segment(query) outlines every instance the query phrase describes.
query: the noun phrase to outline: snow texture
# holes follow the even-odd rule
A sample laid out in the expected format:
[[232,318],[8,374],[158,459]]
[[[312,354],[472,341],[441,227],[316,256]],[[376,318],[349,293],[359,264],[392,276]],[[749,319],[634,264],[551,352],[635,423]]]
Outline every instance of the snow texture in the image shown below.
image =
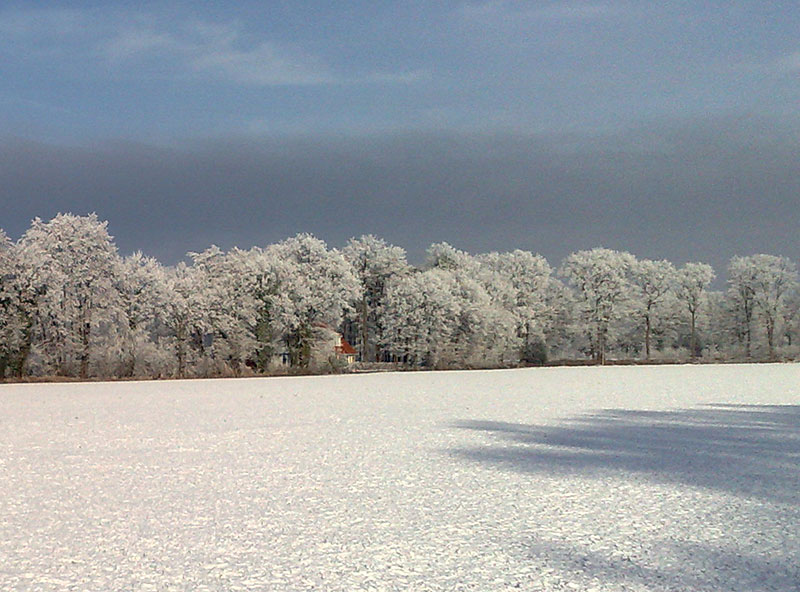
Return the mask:
[[414,373],[267,379],[0,386],[0,590],[342,590],[677,590],[722,591],[797,590],[800,586],[800,365],[555,368],[505,371]]

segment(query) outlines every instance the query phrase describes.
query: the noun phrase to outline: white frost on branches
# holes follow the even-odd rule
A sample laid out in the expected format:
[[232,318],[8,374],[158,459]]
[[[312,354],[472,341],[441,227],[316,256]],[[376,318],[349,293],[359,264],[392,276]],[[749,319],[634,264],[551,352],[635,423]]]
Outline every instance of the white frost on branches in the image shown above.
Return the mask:
[[121,258],[106,225],[95,215],[60,214],[48,222],[37,219],[16,243],[0,230],[0,378],[39,375],[146,377],[234,375],[268,372],[285,365],[300,369],[335,369],[341,362],[337,349],[344,334],[353,343],[363,364],[386,362],[434,368],[502,367],[586,355],[602,364],[610,357],[680,359],[698,356],[779,358],[800,356],[800,295],[796,263],[785,257],[761,254],[730,259],[727,292],[709,291],[716,275],[707,263],[688,263],[677,269],[668,261],[638,260],[630,253],[601,248],[575,252],[565,259],[556,274],[543,256],[524,251],[472,255],[443,242],[429,246],[424,266],[409,265],[404,250],[370,234],[352,239],[341,251],[306,233],[260,248],[223,250],[215,246],[189,256],[190,262],[167,267],[139,252]]

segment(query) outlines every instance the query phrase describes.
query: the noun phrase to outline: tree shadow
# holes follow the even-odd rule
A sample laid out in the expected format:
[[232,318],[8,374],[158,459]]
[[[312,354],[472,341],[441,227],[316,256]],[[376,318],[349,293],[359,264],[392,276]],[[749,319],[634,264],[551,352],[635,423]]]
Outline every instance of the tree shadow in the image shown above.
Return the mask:
[[574,548],[557,541],[537,542],[530,543],[526,554],[528,560],[540,560],[546,556],[546,564],[563,575],[558,589],[578,589],[617,590],[702,591],[750,592],[771,591],[796,592],[800,587],[800,566],[790,557],[772,557],[761,554],[718,549],[705,545],[675,545],[668,551],[675,559],[666,566],[649,565],[647,561],[625,557],[616,557],[583,548]]
[[[583,589],[714,590],[800,590],[800,557],[795,526],[800,519],[800,405],[711,405],[691,409],[664,411],[605,410],[545,426],[489,421],[458,421],[453,427],[482,433],[482,445],[448,450],[458,458],[518,472],[557,476],[598,478],[606,485],[618,478],[697,488],[740,498],[724,516],[709,514],[715,536],[707,540],[680,536],[681,531],[698,526],[697,518],[686,518],[679,501],[673,509],[674,500],[664,502],[660,511],[669,521],[674,508],[679,523],[669,536],[633,530],[619,540],[636,540],[631,547],[650,550],[629,556],[607,550],[616,544],[613,534],[608,541],[599,529],[591,536],[566,539],[540,522],[510,542],[511,550],[564,576],[559,585],[576,585]],[[577,532],[594,532],[593,524],[577,522]],[[582,506],[607,503],[587,498]],[[644,507],[640,523],[649,520]],[[714,502],[725,505],[725,497]]]
[[580,473],[614,470],[637,474],[661,482],[674,482],[721,491],[737,495],[793,504],[800,502],[800,405],[710,405],[695,409],[666,411],[608,410],[567,420],[563,425],[541,426],[491,421],[458,421],[453,427],[488,433],[494,436],[492,443],[484,446],[451,450],[456,456],[525,472]]

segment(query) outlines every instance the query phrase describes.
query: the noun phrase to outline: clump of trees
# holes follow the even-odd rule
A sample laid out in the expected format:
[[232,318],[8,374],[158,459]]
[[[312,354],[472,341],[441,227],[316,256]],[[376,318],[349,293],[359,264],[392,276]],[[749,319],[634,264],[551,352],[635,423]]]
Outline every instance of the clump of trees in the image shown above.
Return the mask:
[[277,368],[316,372],[337,367],[336,347],[340,334],[356,347],[361,364],[387,363],[430,368],[500,367],[545,363],[549,359],[582,359],[603,363],[610,359],[784,359],[800,357],[800,295],[796,265],[789,258],[763,254],[731,258],[726,291],[710,291],[715,274],[707,263],[687,263],[678,269],[668,261],[637,260],[632,254],[601,248],[571,253],[555,271],[542,256],[523,251],[472,255],[444,243],[430,245],[424,265],[410,266],[403,249],[370,235],[351,240],[341,251],[306,233],[263,248],[222,250],[214,246],[189,256],[189,261],[170,268],[140,253],[121,257],[104,222],[94,216],[59,215],[47,222],[37,219],[16,243],[0,230],[0,378],[34,376],[115,377],[216,376],[274,372]]

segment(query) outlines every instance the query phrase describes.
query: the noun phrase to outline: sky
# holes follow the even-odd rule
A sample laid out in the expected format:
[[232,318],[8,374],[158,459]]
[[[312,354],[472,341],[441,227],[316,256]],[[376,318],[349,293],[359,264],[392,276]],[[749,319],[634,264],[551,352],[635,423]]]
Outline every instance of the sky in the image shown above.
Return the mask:
[[407,249],[412,260],[420,260],[429,243],[444,241],[471,252],[523,249],[541,253],[555,265],[571,251],[598,246],[627,250],[641,257],[707,261],[721,272],[730,256],[766,252],[800,259],[800,15],[796,2],[602,1],[333,2],[289,1],[221,3],[93,2],[10,2],[0,3],[0,227],[16,240],[36,216],[47,220],[59,212],[97,213],[108,225],[124,255],[138,249],[170,264],[213,243],[225,248],[270,244],[299,232],[312,232],[333,246],[343,246],[350,237],[373,233]]

